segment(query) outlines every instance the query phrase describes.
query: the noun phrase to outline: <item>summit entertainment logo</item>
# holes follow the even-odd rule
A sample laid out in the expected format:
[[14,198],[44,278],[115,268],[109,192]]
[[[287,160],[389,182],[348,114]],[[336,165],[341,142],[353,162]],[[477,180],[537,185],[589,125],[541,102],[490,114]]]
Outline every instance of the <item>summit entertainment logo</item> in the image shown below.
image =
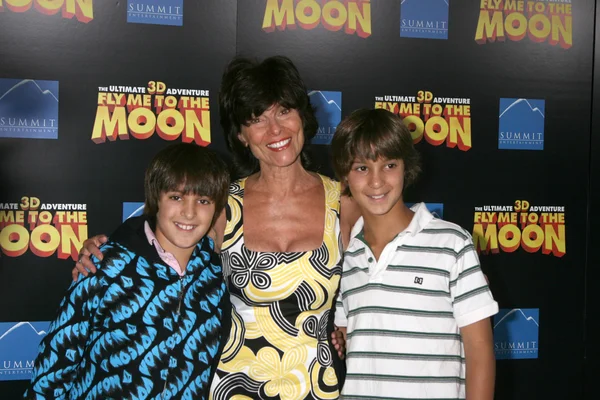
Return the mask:
[[538,353],[539,309],[502,309],[494,317],[494,348],[496,359],[533,359],[538,358]]
[[142,215],[144,210],[144,203],[142,202],[124,202],[123,205],[123,209],[122,222],[126,221],[128,219],[133,217],[137,217]]
[[342,93],[337,91],[323,91],[315,90],[313,91],[309,91],[308,95],[312,106],[314,107],[319,126],[317,133],[312,140],[312,144],[330,144],[336,129],[341,120]]
[[501,98],[500,103],[499,126],[499,149],[522,150],[544,150],[544,144],[545,101],[541,100],[518,98]]
[[25,79],[0,79],[0,138],[21,138],[58,139],[58,133],[59,85],[58,81],[52,81]]
[[35,359],[38,353],[38,345],[49,329],[50,322],[46,321],[39,322],[0,322],[0,381],[15,380],[27,380],[31,379],[31,373]]
[[449,0],[402,0],[401,5],[401,21],[400,36],[410,38],[441,39],[448,39],[448,30]]
[[155,24],[162,25],[183,26],[183,0],[128,0],[127,17],[127,23]]

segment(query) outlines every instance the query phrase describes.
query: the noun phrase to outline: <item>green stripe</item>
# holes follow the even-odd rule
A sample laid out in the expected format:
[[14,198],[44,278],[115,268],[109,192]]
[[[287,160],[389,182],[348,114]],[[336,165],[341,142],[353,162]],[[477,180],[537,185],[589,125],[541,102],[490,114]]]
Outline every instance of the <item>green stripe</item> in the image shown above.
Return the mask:
[[371,290],[378,290],[386,292],[403,293],[407,293],[419,295],[423,296],[436,297],[450,297],[450,293],[445,291],[437,290],[431,290],[399,286],[388,285],[376,283],[367,283],[366,285],[360,286],[346,291],[342,294],[342,298],[345,299],[349,296],[359,293]]
[[474,244],[471,243],[467,245],[457,253],[457,259],[460,258],[468,252],[474,252],[475,250]]
[[347,316],[351,316],[366,313],[389,314],[395,314],[416,316],[420,316],[436,318],[454,318],[454,317],[452,312],[440,312],[421,310],[416,310],[399,308],[385,307],[369,306],[367,307],[360,307],[350,311]]
[[354,266],[356,267],[353,267],[347,271],[345,271],[341,274],[345,277],[347,277],[356,274],[354,273],[362,272],[360,271],[367,273],[368,269],[369,268],[363,268],[358,266]]
[[452,235],[457,236],[463,240],[467,240],[468,236],[462,232],[456,229],[448,228],[437,229],[427,228],[429,229],[425,229],[421,230],[422,233],[433,234],[448,234]]
[[482,270],[479,264],[476,265],[463,270],[458,276],[455,280],[450,281],[450,286],[452,287],[456,285],[458,280],[462,279],[468,276],[478,272]]
[[397,247],[396,251],[418,252],[446,254],[457,258],[458,253],[451,248],[441,247],[414,246],[406,245],[401,245]]
[[427,274],[449,277],[450,275],[449,271],[441,269],[425,267],[420,266],[402,265],[388,265],[387,269],[391,271],[398,272],[417,272]]
[[482,293],[489,292],[489,288],[487,285],[480,287],[465,293],[459,296],[455,297],[454,302],[454,304],[474,296],[478,295]]
[[349,251],[346,251],[344,254],[345,257],[355,257],[361,254],[365,253],[365,248],[361,248],[353,252]]
[[348,373],[346,377],[347,380],[362,380],[385,381],[411,382],[420,383],[433,383],[437,382],[444,383],[453,382],[460,383],[464,383],[466,380],[459,377],[445,376],[415,376],[395,375],[373,374],[368,374]]
[[413,360],[430,361],[452,361],[461,363],[465,362],[465,359],[459,356],[434,354],[420,354],[398,353],[376,352],[347,352],[347,358],[362,358],[385,359]]
[[356,336],[388,336],[412,338],[443,340],[448,340],[461,341],[461,334],[441,333],[415,332],[407,331],[389,330],[379,329],[356,329],[351,332],[347,334],[349,338]]

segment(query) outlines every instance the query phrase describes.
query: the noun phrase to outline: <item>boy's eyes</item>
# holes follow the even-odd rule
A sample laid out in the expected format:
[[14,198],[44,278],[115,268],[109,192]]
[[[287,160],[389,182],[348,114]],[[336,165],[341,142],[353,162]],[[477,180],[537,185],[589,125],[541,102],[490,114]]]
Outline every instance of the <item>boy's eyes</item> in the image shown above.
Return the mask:
[[[203,205],[209,205],[213,203],[213,201],[212,200],[208,198],[202,197],[197,200],[198,202],[199,203]],[[180,195],[170,195],[168,199],[176,201],[180,201],[184,198]]]
[[[359,172],[366,172],[368,169],[369,168],[365,165],[354,165],[352,169]],[[388,169],[393,169],[397,167],[399,163],[395,162],[387,162],[384,167]]]

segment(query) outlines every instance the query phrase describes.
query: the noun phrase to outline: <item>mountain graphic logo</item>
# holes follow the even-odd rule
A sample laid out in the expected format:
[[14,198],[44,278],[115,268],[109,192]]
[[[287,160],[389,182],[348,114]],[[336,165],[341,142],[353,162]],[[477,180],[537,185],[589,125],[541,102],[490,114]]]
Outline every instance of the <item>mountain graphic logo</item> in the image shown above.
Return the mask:
[[[443,210],[444,206],[443,203],[425,203],[426,206],[428,211],[435,217],[441,219],[443,219]],[[408,203],[408,202],[405,204],[409,207],[413,207],[412,206],[417,203]]]
[[0,138],[21,138],[58,139],[59,81],[34,80],[30,79],[0,79]]
[[38,353],[38,345],[49,329],[50,321],[30,322],[25,321],[23,322],[0,322],[0,381],[15,380],[30,380],[34,361]]
[[128,0],[127,11],[127,23],[153,24],[160,25],[183,26],[183,0]]
[[449,0],[402,0],[400,14],[401,18],[400,31],[400,37],[411,38],[438,39],[448,40],[449,13]]
[[545,100],[537,99],[513,98],[501,98],[499,110],[499,149],[518,150],[544,150],[544,145],[545,105]]
[[514,309],[502,309],[494,317],[493,325],[494,339],[494,348],[496,359],[531,359],[538,358],[538,352],[539,344],[538,340],[539,326],[539,309],[528,309],[516,308]]
[[322,144],[326,145],[330,144],[336,129],[341,120],[342,92],[336,91],[329,91],[311,90],[308,94],[311,104],[315,110],[315,114],[319,124],[318,132],[312,140],[312,144]]
[[132,217],[142,216],[144,209],[144,203],[142,202],[124,202],[123,205],[123,211],[122,222]]

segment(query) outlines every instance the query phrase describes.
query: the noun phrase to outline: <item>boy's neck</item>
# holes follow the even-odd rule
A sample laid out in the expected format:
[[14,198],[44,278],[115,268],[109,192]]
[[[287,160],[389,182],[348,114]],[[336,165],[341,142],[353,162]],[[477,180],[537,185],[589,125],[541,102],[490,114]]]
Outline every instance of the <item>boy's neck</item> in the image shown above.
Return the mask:
[[[375,253],[377,248],[381,250],[378,253],[400,233],[406,229],[412,220],[414,213],[400,200],[390,211],[382,215],[374,215],[367,213],[363,214],[364,227],[363,227],[364,239]],[[379,254],[374,255],[379,259]]]
[[177,261],[181,270],[181,271],[185,272],[189,261],[195,248],[195,246],[189,249],[178,248],[171,245],[170,243],[166,242],[166,238],[165,238],[154,229],[153,230],[156,239],[163,250],[173,255],[173,256]]

